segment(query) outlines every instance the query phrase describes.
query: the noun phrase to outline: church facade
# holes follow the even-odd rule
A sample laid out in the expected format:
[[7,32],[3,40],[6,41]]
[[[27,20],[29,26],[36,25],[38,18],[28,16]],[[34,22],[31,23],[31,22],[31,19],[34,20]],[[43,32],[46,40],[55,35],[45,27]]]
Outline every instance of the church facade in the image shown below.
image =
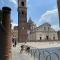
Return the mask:
[[40,26],[35,28],[36,29],[31,30],[29,34],[28,35],[28,40],[31,41],[48,41],[46,40],[50,41],[54,40],[58,40],[58,36],[57,31],[55,31],[52,27],[51,29],[51,25],[49,23],[45,23],[41,25]]
[[[27,11],[26,0],[18,0],[18,30],[17,28],[18,34],[17,32],[18,36],[18,40],[17,38],[18,42],[26,42],[32,40],[36,41],[37,40],[41,40],[39,41],[44,40],[58,40],[58,35],[56,31],[52,28],[51,29],[51,25],[49,23],[45,23],[38,27],[36,27],[36,26],[32,21],[30,17],[28,23],[27,20]],[[14,34],[13,33],[13,35],[14,35]]]

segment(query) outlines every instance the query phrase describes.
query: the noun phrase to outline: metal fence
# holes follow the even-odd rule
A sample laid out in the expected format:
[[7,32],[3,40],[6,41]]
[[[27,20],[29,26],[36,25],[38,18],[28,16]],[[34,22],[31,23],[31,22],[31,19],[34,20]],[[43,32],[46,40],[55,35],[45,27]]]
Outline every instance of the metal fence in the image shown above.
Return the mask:
[[60,48],[48,48],[50,49],[47,48],[45,49],[31,49],[30,51],[31,57],[34,57],[34,60],[60,60]]

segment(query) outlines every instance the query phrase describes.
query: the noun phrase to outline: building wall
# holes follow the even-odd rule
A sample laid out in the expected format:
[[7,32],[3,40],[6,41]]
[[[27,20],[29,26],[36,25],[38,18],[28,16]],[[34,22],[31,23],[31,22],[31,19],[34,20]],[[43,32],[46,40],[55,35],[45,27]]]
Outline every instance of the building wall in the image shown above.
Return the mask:
[[18,30],[12,30],[12,39],[15,39],[17,43],[18,41]]
[[58,40],[58,37],[57,32],[46,32],[48,33],[44,32],[36,32],[36,40],[40,40],[40,36],[42,40],[46,40],[46,36],[49,36],[49,40],[54,40],[53,37],[55,37],[55,40]]
[[[29,37],[30,35],[29,40],[58,40],[58,35],[56,31],[52,28],[51,27],[51,26],[47,24],[43,24],[42,26],[38,27],[32,31],[29,35]],[[48,35],[48,39],[47,37]]]

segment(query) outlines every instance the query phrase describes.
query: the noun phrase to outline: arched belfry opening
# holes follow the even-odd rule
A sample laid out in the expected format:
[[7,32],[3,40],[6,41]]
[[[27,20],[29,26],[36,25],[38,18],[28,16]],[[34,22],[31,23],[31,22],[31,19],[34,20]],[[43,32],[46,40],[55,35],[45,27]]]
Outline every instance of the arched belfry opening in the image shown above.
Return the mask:
[[24,2],[22,0],[21,5],[24,6]]

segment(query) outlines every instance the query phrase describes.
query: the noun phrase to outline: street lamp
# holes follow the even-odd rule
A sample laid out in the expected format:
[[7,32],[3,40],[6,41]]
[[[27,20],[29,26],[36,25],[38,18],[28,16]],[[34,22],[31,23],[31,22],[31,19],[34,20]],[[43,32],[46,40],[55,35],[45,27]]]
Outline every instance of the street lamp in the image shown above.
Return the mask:
[[60,27],[60,0],[57,0],[58,9],[59,21],[59,29]]

